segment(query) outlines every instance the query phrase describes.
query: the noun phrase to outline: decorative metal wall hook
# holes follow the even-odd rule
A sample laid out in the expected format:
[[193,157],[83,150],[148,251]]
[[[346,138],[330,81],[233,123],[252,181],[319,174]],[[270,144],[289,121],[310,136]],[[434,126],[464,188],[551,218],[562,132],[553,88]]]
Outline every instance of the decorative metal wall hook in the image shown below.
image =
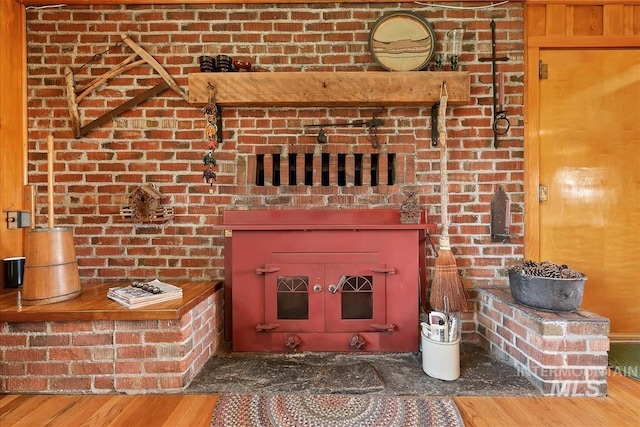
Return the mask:
[[[490,24],[491,28],[492,48],[492,56],[489,58],[479,58],[479,61],[484,62],[492,61],[492,81],[493,103],[493,121],[492,126],[494,134],[494,148],[498,148],[498,135],[502,135],[507,133],[510,127],[510,123],[506,115],[506,111],[504,109],[504,82],[502,78],[502,74],[500,74],[500,84],[498,88],[497,80],[496,63],[497,61],[504,62],[508,61],[509,57],[496,57],[496,33],[495,35],[496,24],[493,19]],[[498,98],[498,89],[500,94],[499,99]]]

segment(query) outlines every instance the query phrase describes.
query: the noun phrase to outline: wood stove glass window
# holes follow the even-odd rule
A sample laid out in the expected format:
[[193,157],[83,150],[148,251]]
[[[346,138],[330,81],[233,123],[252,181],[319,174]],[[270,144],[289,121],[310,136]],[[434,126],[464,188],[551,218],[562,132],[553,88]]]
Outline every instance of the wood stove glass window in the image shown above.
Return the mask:
[[278,276],[277,291],[277,319],[283,319],[300,320],[309,318],[309,280],[308,276]]
[[342,319],[373,319],[373,280],[372,276],[349,276],[343,284],[341,293],[342,315]]

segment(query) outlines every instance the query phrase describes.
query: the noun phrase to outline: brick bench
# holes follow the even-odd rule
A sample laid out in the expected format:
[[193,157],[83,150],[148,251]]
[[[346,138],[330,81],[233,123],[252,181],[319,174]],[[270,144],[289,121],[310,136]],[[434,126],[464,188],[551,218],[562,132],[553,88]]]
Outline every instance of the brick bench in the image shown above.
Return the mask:
[[529,308],[517,303],[511,296],[509,288],[478,288],[477,328],[482,343],[495,355],[513,366],[530,379],[545,395],[562,396],[605,396],[607,392],[607,379],[609,340],[609,319],[580,309],[574,313],[550,313]]
[[175,283],[183,289],[183,298],[136,309],[128,309],[106,298],[107,288],[125,284],[111,283],[84,285],[80,297],[59,303],[39,306],[20,306],[18,291],[4,291],[0,296],[0,392],[23,393],[92,393],[96,394],[117,393],[161,393],[178,392],[187,387],[222,341],[222,284],[206,282]]

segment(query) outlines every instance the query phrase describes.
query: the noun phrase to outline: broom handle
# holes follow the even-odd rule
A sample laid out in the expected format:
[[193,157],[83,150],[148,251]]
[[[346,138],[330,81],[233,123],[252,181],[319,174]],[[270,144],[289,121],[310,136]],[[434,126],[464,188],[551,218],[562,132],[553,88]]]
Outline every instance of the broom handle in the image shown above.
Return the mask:
[[54,138],[52,134],[47,135],[47,167],[48,189],[48,227],[53,229],[54,225],[54,218],[53,195],[53,162],[54,142]]
[[438,135],[440,150],[440,166],[441,188],[441,213],[442,231],[440,241],[440,248],[449,249],[449,236],[448,229],[449,225],[448,210],[448,202],[449,198],[448,191],[448,172],[447,168],[448,158],[447,144],[446,123],[446,112],[448,95],[446,89],[446,84],[444,81],[441,88],[440,103],[438,113]]

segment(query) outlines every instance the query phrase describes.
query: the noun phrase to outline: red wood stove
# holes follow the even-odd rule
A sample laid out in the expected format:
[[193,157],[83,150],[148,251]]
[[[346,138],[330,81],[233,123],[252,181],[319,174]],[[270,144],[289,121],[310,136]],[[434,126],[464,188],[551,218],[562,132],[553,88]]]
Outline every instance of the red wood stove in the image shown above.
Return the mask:
[[430,224],[400,224],[400,212],[395,210],[260,210],[256,211],[225,211],[223,217],[225,236],[225,293],[227,326],[230,322],[233,351],[371,351],[412,352],[418,350],[419,283],[424,273],[425,245],[425,231],[436,228]]

